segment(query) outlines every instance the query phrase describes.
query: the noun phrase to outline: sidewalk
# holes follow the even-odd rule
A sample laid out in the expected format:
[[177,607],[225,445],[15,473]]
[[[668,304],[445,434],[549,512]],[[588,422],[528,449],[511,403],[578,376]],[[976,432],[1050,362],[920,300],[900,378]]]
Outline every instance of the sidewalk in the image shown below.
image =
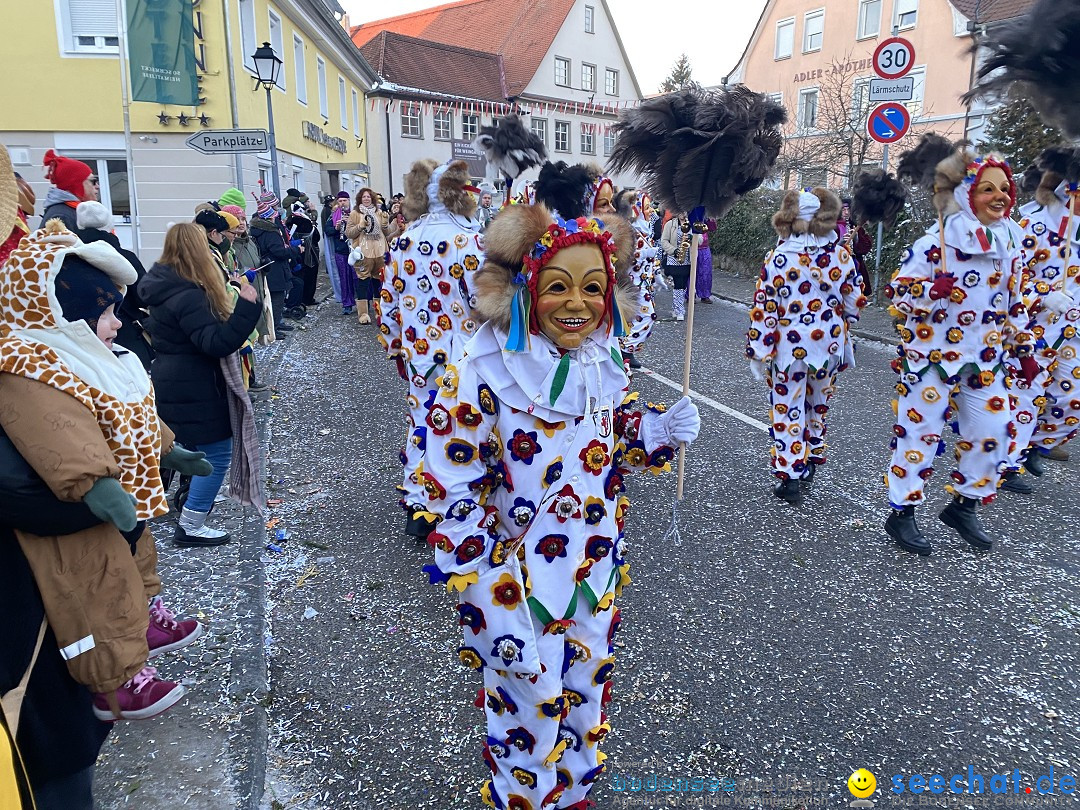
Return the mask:
[[[852,334],[861,338],[891,345],[895,345],[897,341],[893,318],[889,315],[886,308],[876,303],[871,303],[863,310],[858,326],[851,330]],[[712,289],[714,296],[726,301],[749,306],[752,301],[756,280],[714,269]]]

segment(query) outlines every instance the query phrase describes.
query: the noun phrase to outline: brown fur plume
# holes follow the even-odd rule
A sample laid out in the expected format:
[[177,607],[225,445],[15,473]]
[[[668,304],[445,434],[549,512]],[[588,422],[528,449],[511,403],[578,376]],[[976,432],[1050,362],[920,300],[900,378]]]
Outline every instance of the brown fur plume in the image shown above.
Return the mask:
[[1037,188],[1034,194],[1034,199],[1041,205],[1045,207],[1049,206],[1059,201],[1055,192],[1058,186],[1065,179],[1061,175],[1048,171],[1042,174]]
[[[490,321],[504,331],[509,329],[511,317],[511,303],[516,290],[513,279],[521,269],[524,256],[530,252],[535,244],[553,221],[550,213],[542,206],[513,205],[503,210],[491,223],[485,233],[485,261],[474,277],[477,301],[475,312],[481,319]],[[603,220],[606,230],[611,233],[615,241],[616,299],[621,312],[626,316],[633,311],[630,307],[636,296],[636,290],[628,274],[634,259],[634,241],[629,223],[619,217],[610,215]]]
[[470,218],[474,216],[477,206],[477,201],[472,192],[466,191],[463,187],[471,183],[471,176],[466,161],[458,160],[449,164],[439,181],[438,197],[451,213]]
[[934,192],[932,200],[934,207],[944,216],[954,213],[960,209],[953,196],[954,189],[964,180],[968,164],[975,160],[976,155],[968,149],[962,147],[936,165],[935,169]]
[[823,187],[811,188],[811,192],[822,202],[820,207],[808,224],[808,229],[811,234],[818,237],[824,237],[835,231],[842,208],[841,199],[833,192]]
[[405,218],[410,222],[414,221],[427,212],[429,204],[427,193],[427,186],[434,170],[440,164],[432,159],[425,159],[414,162],[405,178],[405,197],[402,202],[402,212]]
[[[772,218],[772,224],[779,237],[783,239],[789,238],[798,219],[800,191],[796,190],[788,190],[782,199],[780,207]],[[805,224],[800,232],[805,234]]]

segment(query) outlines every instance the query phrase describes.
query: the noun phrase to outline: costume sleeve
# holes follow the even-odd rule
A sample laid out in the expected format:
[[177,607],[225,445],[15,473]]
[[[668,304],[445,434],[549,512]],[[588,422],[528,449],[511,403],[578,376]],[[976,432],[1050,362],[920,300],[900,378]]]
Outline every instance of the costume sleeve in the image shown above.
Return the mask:
[[852,259],[845,279],[841,286],[845,320],[850,324],[855,324],[859,319],[861,312],[868,302],[863,292],[863,278],[856,263]]
[[904,315],[926,316],[936,308],[940,308],[950,303],[948,298],[938,301],[932,300],[929,295],[935,276],[941,265],[941,252],[935,236],[933,239],[923,237],[902,254],[900,266],[885,291],[894,308]]
[[428,510],[442,519],[428,540],[434,547],[435,563],[427,569],[432,583],[445,583],[448,589],[460,590],[477,579],[479,569],[504,533],[493,507],[487,505],[490,492],[507,480],[506,466],[501,460],[503,448],[495,426],[498,405],[488,387],[482,385],[477,406],[458,394],[458,370],[451,364],[446,370],[437,396],[428,414],[423,462],[417,472],[428,496]]
[[776,352],[778,295],[770,275],[770,270],[775,251],[771,251],[765,258],[756,286],[750,313],[750,326],[747,333],[747,344],[746,353],[749,359],[765,362],[774,357]]
[[634,392],[626,396],[616,410],[614,431],[618,440],[615,450],[615,457],[621,455],[622,463],[617,465],[636,469],[657,475],[671,470],[671,461],[676,452],[675,448],[661,442],[657,437],[664,435],[660,422],[667,406],[648,403],[642,408],[639,402],[640,393]]
[[1011,270],[1007,278],[1009,284],[1006,299],[1009,303],[1007,321],[1003,331],[1004,344],[1014,356],[1019,358],[1032,353],[1035,347],[1035,338],[1031,330],[1031,318],[1023,294],[1023,285],[1027,271],[1026,257],[1022,251],[1012,260]]
[[161,436],[160,451],[162,457],[172,450],[175,443],[175,434],[159,417],[158,422]]
[[61,501],[79,502],[98,479],[106,477],[120,478],[120,471],[114,456],[92,412],[71,395],[42,382],[7,373],[0,373],[0,424],[20,454]]
[[352,242],[359,238],[364,231],[364,222],[363,217],[358,211],[354,210],[349,214],[344,232],[345,237]]
[[224,358],[241,348],[255,328],[263,309],[258,303],[237,298],[234,310],[226,321],[219,320],[214,314],[202,290],[192,290],[180,294],[196,299],[202,297],[202,301],[195,300],[178,322],[179,326],[186,331],[189,338],[199,351],[212,357]]
[[403,260],[403,251],[398,250],[395,243],[388,254],[390,259],[385,270],[385,278],[378,298],[375,302],[376,318],[379,327],[378,340],[389,358],[397,357],[401,353],[402,337],[402,319],[400,307],[400,296],[404,288],[400,265]]

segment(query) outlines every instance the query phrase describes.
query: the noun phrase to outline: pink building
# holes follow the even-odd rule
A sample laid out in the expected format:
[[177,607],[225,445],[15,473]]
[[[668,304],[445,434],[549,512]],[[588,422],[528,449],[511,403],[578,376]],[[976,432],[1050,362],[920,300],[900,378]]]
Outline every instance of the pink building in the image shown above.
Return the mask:
[[920,132],[932,130],[952,138],[979,141],[988,107],[978,104],[968,111],[959,98],[969,88],[975,62],[970,52],[974,37],[1025,12],[1034,0],[768,0],[741,58],[724,83],[743,83],[755,90],[768,93],[787,107],[790,117],[781,162],[783,186],[827,185],[846,189],[861,169],[881,165],[881,146],[866,136],[866,115],[874,105],[868,100],[869,80],[875,76],[871,58],[878,44],[894,31],[914,45],[913,98],[905,103],[912,117],[911,133],[890,150],[890,164],[901,150],[910,147]]

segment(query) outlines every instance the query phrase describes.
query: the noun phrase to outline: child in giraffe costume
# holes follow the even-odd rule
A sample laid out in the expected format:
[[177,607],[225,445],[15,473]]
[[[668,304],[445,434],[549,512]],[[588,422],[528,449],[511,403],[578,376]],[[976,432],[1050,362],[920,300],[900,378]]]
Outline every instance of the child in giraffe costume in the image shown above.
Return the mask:
[[852,363],[855,357],[848,327],[857,322],[866,300],[862,293],[862,280],[850,251],[840,241],[835,230],[842,205],[838,196],[822,187],[807,191],[788,191],[772,221],[780,241],[765,259],[755,292],[747,338],[747,352],[755,378],[769,380],[773,471],[779,480],[774,489],[776,496],[794,505],[802,501],[801,487],[811,484],[817,466],[826,463],[826,416],[838,373]]
[[484,672],[481,700],[488,724],[483,756],[493,775],[481,790],[485,803],[500,810],[586,809],[588,794],[605,766],[598,744],[610,728],[605,712],[615,663],[613,641],[620,619],[614,600],[629,581],[622,537],[628,506],[623,479],[632,467],[657,473],[667,470],[678,443],[696,438],[700,423],[695,405],[685,398],[668,410],[629,397],[618,337],[626,330],[621,315],[634,293],[627,276],[634,250],[628,226],[613,216],[610,222],[589,217],[562,220],[540,206],[517,205],[502,211],[485,232],[485,264],[476,277],[478,313],[488,320],[468,343],[461,363],[448,367],[429,413],[422,477],[430,508],[444,518],[428,539],[436,551],[430,579],[459,594],[458,614],[464,637],[460,661]]
[[480,264],[482,239],[477,222],[471,218],[477,202],[466,186],[470,183],[468,168],[463,160],[438,165],[433,159],[414,163],[406,180],[405,214],[411,225],[390,244],[385,280],[376,309],[380,343],[397,366],[400,376],[408,382],[408,431],[402,457],[404,468],[401,503],[408,513],[406,532],[423,540],[433,526],[429,516],[421,513],[426,500],[418,473],[428,431],[425,418],[446,365],[456,359],[477,325],[472,313],[473,303],[472,278]]
[[[1022,464],[1035,477],[1043,475],[1043,455],[1074,437],[1080,425],[1080,360],[1076,357],[1080,344],[1076,329],[1080,324],[1080,306],[1075,302],[1080,259],[1080,198],[1052,165],[1057,154],[1068,156],[1072,149],[1051,149],[1043,153],[1039,163],[1045,167],[1033,201],[1020,209],[1027,269],[1026,299],[1032,319],[1031,330],[1035,339],[1038,364],[1045,370],[1028,386],[1018,379],[1013,391],[1012,406],[1016,438],[1001,488],[1023,494],[1034,492],[1032,484],[1018,473]],[[1071,241],[1071,261],[1066,273],[1065,267],[1067,241]],[[1066,232],[1069,223],[1068,204],[1074,209],[1071,234]]]
[[886,291],[896,312],[906,319],[899,329],[901,340],[893,366],[899,375],[891,463],[886,476],[892,509],[884,528],[905,551],[927,556],[933,549],[915,522],[915,509],[924,499],[924,487],[933,472],[933,460],[944,451],[943,427],[955,421],[957,465],[948,489],[954,497],[939,518],[976,549],[989,550],[993,542],[978,523],[977,505],[991,503],[1006,466],[1014,429],[1010,412],[1010,381],[1005,362],[1011,357],[1019,369],[1019,379],[1029,386],[1042,371],[1033,355],[1034,341],[1028,329],[1029,318],[1021,292],[1023,232],[1009,217],[1017,195],[1008,163],[994,155],[979,157],[960,149],[936,164],[934,205],[944,218],[944,234],[934,228],[907,249]]

